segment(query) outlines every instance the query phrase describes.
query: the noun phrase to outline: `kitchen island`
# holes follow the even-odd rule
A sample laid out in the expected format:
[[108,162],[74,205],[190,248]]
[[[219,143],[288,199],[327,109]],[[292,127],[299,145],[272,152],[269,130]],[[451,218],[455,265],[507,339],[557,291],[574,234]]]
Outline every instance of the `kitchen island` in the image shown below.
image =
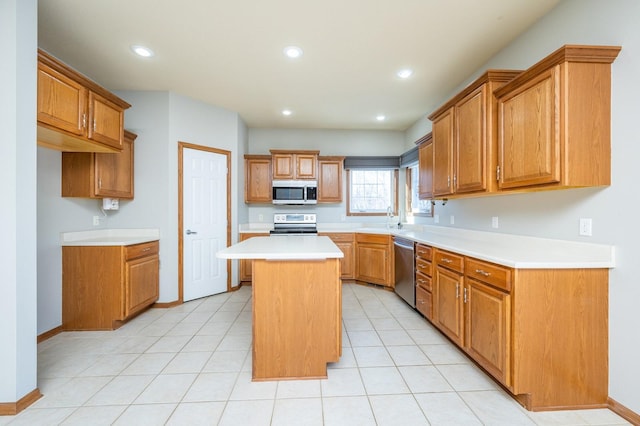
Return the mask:
[[253,264],[252,305],[253,351],[252,377],[254,381],[290,379],[314,379],[327,377],[327,363],[338,361],[341,355],[341,300],[340,259],[344,254],[328,237],[303,235],[257,237],[249,239],[217,252],[217,257],[227,259],[251,259]]

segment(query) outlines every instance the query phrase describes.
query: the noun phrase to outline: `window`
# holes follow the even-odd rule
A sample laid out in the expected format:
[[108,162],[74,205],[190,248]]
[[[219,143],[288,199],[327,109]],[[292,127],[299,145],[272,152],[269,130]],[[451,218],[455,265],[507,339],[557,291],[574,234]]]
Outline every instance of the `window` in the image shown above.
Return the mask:
[[369,168],[367,169],[347,169],[347,215],[353,216],[360,215],[386,215],[390,206],[393,215],[397,215],[397,169],[379,169]]
[[418,196],[418,187],[419,173],[418,164],[410,165],[406,170],[406,206],[407,216],[422,216],[433,217],[433,206],[431,200],[420,200]]

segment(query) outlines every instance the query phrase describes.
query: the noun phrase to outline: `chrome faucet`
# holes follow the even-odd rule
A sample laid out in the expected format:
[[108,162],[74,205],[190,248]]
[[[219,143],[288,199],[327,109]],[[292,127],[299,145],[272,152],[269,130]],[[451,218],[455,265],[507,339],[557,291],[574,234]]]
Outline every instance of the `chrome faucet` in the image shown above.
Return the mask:
[[393,220],[392,210],[391,206],[388,206],[387,211],[387,228],[390,229],[392,228],[392,218]]

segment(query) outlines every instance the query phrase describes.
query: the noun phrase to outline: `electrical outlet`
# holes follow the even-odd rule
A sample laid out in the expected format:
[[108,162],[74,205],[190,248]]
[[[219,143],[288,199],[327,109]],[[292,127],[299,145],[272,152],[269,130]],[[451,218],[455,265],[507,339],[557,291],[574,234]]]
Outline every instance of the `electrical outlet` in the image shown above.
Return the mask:
[[341,221],[346,221],[346,216],[347,215],[343,214],[341,216]]
[[258,220],[259,222],[263,222],[264,218],[263,214],[259,214],[258,216]]
[[96,216],[98,215],[94,216],[93,217],[93,226],[99,226],[100,224],[100,216]]
[[450,218],[450,224],[453,225],[455,224],[455,219],[453,215],[451,215]]
[[590,218],[580,218],[579,223],[579,235],[584,236],[592,236],[592,219]]
[[439,223],[439,216],[438,214],[434,214],[434,223],[437,223],[435,224]]
[[499,217],[495,216],[493,217],[492,218],[492,228],[499,228]]

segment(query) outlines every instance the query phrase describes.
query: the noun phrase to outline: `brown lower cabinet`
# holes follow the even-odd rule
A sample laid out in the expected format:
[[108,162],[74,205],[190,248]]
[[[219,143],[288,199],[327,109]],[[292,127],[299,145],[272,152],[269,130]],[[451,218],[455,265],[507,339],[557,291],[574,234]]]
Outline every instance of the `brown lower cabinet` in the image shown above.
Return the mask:
[[[245,284],[250,285],[252,281],[252,259],[242,259],[239,261],[240,273],[240,281]],[[241,242],[253,237],[265,237],[270,235],[267,233],[240,233],[239,236],[239,241]]]
[[355,280],[386,286],[384,287],[394,288],[394,263],[393,236],[386,234],[373,234],[355,233],[355,246],[356,260],[355,265],[356,269],[355,276]]
[[343,252],[344,256],[340,261],[341,271],[341,279],[354,279],[355,275],[355,267],[354,263],[355,255],[355,244],[354,242],[355,238],[353,233],[319,233],[320,236],[328,236],[336,245]]
[[[509,391],[528,410],[543,410],[606,407],[608,391],[608,269],[514,269],[434,248],[433,311],[433,324],[439,329]],[[424,295],[424,290],[417,286],[417,299]]]
[[62,255],[63,264],[62,277],[63,284],[62,319],[62,328],[66,330],[109,330],[117,328],[125,321],[157,301],[159,294],[159,241],[152,242],[126,246],[63,246]]

